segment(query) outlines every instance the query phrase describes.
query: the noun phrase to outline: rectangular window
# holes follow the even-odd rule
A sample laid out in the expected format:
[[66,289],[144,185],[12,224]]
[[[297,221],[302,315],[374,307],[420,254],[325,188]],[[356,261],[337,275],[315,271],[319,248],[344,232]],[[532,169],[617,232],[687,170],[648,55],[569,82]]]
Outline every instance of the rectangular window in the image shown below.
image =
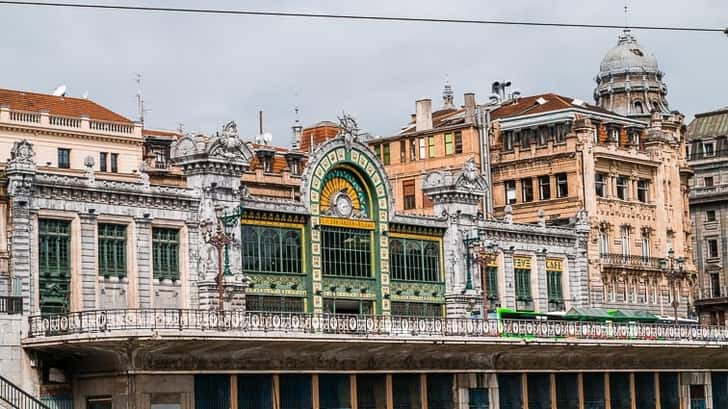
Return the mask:
[[547,127],[540,127],[536,130],[537,134],[538,145],[542,146],[546,145],[547,141],[547,136],[549,131]]
[[445,155],[450,155],[454,154],[454,136],[452,133],[448,133],[444,135],[445,147]]
[[406,158],[407,149],[406,146],[406,142],[405,140],[401,140],[399,146],[400,144],[400,161],[401,163],[405,163],[407,159]]
[[428,157],[432,158],[436,156],[435,136],[429,136],[428,139]]
[[498,271],[496,266],[487,266],[486,271],[486,289],[487,299],[492,301],[494,300],[498,300]]
[[568,181],[566,173],[560,173],[555,175],[557,183],[557,197],[563,198],[568,196]]
[[118,172],[118,154],[116,153],[111,153],[110,156],[110,171],[114,173]]
[[609,240],[608,233],[605,231],[600,231],[599,236],[599,243],[600,253],[601,255],[605,255],[610,253],[609,248]]
[[301,243],[300,230],[295,228],[280,228],[263,226],[243,225],[242,232],[243,271],[255,273],[259,272],[266,273],[301,273],[302,269]]
[[622,255],[625,257],[629,256],[631,252],[630,251],[630,230],[629,226],[622,226],[621,229],[621,243]]
[[391,163],[390,149],[390,145],[391,144],[387,143],[383,145],[382,158],[382,160],[384,165],[390,165]]
[[504,151],[512,151],[513,149],[513,132],[511,131],[505,131],[503,134],[503,145]]
[[179,230],[167,228],[155,228],[152,229],[153,259],[153,278],[160,280],[167,279],[175,281],[179,279]]
[[417,160],[417,139],[412,139],[409,141],[410,149],[410,160],[412,161]]
[[522,201],[525,202],[529,202],[533,201],[533,189],[532,178],[528,177],[530,178],[525,178],[521,179],[522,195]]
[[70,247],[71,231],[69,222],[60,220],[48,220],[40,219],[39,224],[39,240],[38,261],[40,310],[42,314],[65,313],[69,311],[70,303],[70,293],[71,267]]
[[716,220],[716,211],[714,210],[710,210],[706,211],[706,221],[709,222],[715,222]]
[[106,152],[100,152],[99,157],[99,169],[102,173],[107,171],[107,159],[108,153]]
[[392,280],[436,282],[441,281],[440,266],[440,247],[438,241],[428,240],[405,239],[397,237],[390,238],[390,269]]
[[556,126],[556,143],[563,143],[569,130],[569,128],[567,124],[559,124],[557,125]]
[[710,157],[714,156],[715,152],[713,143],[704,143],[703,146],[704,152],[704,156],[706,157]]
[[650,240],[648,236],[643,235],[642,238],[641,248],[642,256],[645,260],[649,259],[651,255],[650,244]]
[[712,272],[714,273],[710,273],[711,291],[712,296],[715,297],[720,297],[721,293],[720,278],[720,274],[717,272]]
[[419,138],[419,155],[418,159],[422,160],[423,159],[427,158],[427,153],[425,141],[425,138]]
[[322,250],[323,274],[330,276],[367,277],[371,277],[371,232],[366,230],[322,226],[321,230],[322,236]]
[[380,144],[378,144],[374,146],[374,149],[377,157],[381,160],[382,160],[382,145]]
[[600,173],[596,173],[595,176],[595,185],[596,195],[599,197],[605,197],[606,195],[605,187],[606,185],[606,177],[604,174]]
[[716,239],[709,239],[708,242],[708,257],[711,258],[718,258],[719,256],[718,244],[718,240]]
[[638,182],[638,189],[637,193],[638,199],[639,201],[644,203],[648,202],[649,182],[648,180],[644,179],[639,179]]
[[70,149],[62,148],[58,148],[57,153],[57,159],[58,167],[61,168],[70,168]]
[[627,177],[625,176],[618,176],[616,179],[616,183],[617,197],[622,200],[627,200],[628,198],[627,185]]
[[426,194],[423,191],[422,198],[423,208],[432,208],[434,204],[433,203],[432,199]]
[[455,141],[455,154],[459,154],[463,153],[463,148],[462,135],[461,131],[456,131],[454,135]]
[[551,196],[550,187],[550,176],[546,175],[547,176],[539,176],[538,181],[539,179],[539,184],[540,200],[549,200]]
[[414,209],[416,206],[415,180],[406,180],[402,182],[403,189],[404,207],[405,210]]
[[547,287],[549,302],[562,302],[563,300],[562,284],[561,277],[561,271],[547,271]]
[[516,203],[516,183],[514,180],[504,181],[505,197],[505,203],[507,204],[511,204]]
[[126,226],[117,224],[98,224],[98,245],[97,249],[98,267],[98,274],[105,277],[113,276],[118,277],[125,277],[127,273],[126,270]]
[[531,301],[530,269],[515,269],[516,293],[516,301]]
[[714,185],[714,180],[713,176],[707,176],[709,177],[704,177],[704,186],[707,187],[713,187]]

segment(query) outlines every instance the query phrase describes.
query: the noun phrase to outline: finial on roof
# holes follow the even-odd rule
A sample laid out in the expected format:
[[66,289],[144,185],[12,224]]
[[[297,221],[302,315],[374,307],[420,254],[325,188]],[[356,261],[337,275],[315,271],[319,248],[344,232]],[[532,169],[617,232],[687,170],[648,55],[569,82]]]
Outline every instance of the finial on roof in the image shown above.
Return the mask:
[[299,114],[300,112],[299,107],[296,105],[294,109],[295,117],[294,123],[291,128],[292,130],[292,140],[291,145],[292,149],[299,149],[302,135],[302,130],[303,128],[300,122]]
[[446,79],[443,90],[443,109],[455,109],[454,100],[454,94],[451,85],[446,75]]

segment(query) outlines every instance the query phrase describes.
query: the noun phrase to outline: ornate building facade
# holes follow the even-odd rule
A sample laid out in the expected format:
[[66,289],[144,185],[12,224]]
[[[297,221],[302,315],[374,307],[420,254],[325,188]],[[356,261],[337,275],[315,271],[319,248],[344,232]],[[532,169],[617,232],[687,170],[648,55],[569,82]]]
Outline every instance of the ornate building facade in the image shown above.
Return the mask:
[[728,182],[728,146],[725,141],[728,136],[728,109],[724,108],[714,111],[698,114],[688,127],[687,137],[688,141],[688,161],[694,173],[690,180],[690,210],[694,231],[693,240],[694,258],[699,272],[697,310],[702,322],[725,325],[728,312],[727,272],[728,260],[726,242],[726,223],[728,219],[728,205],[725,187]]
[[[90,160],[66,169],[39,165],[34,133],[62,131],[52,123],[40,125],[8,110],[1,125],[28,132],[13,142],[2,166],[3,239],[7,245],[8,270],[0,273],[3,283],[0,397],[12,407],[96,409],[119,408],[392,408],[545,407],[620,407],[688,408],[691,402],[728,392],[728,376],[708,369],[720,369],[725,353],[728,335],[725,329],[668,325],[617,316],[602,321],[588,311],[589,285],[585,279],[590,229],[586,213],[580,210],[569,225],[547,226],[545,213],[535,224],[518,224],[508,206],[499,220],[485,218],[479,209],[487,184],[474,160],[424,175],[421,189],[432,200],[435,216],[416,216],[400,213],[386,172],[377,155],[362,142],[355,122],[343,117],[338,134],[307,149],[298,187],[291,196],[268,194],[289,189],[283,168],[279,180],[265,159],[285,158],[288,152],[242,140],[233,121],[213,135],[192,134],[176,137],[168,149],[172,171],[156,180],[142,170],[111,175],[96,170]],[[523,309],[561,312],[532,320],[501,315]],[[64,130],[57,149],[88,135],[80,129]],[[256,184],[245,181],[260,160],[264,177],[277,181]],[[141,130],[138,139],[140,161],[145,141]]]

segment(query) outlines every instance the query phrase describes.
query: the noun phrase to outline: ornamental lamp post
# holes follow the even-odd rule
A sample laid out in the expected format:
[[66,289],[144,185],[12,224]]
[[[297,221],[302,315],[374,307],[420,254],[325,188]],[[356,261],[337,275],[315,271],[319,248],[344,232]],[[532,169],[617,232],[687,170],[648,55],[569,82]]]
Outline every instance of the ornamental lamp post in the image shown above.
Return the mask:
[[[218,272],[216,276],[216,281],[218,293],[218,307],[220,311],[224,311],[224,275],[230,275],[228,259],[227,246],[232,241],[231,231],[226,224],[222,222],[222,207],[215,207],[216,219],[216,223],[212,221],[207,221],[204,232],[204,241],[216,248],[218,257]],[[223,250],[225,257],[225,261],[223,261]]]
[[668,251],[666,258],[661,258],[659,262],[661,271],[669,283],[673,298],[671,303],[674,313],[674,324],[678,326],[679,289],[682,281],[686,279],[687,274],[684,269],[685,261],[683,257],[675,257],[674,251],[671,247]]
[[490,310],[491,306],[490,305],[491,300],[488,296],[489,291],[488,286],[488,269],[490,264],[496,260],[497,256],[497,245],[491,240],[486,240],[484,247],[481,242],[481,246],[477,248],[476,253],[473,258],[473,261],[482,267],[485,267],[485,274],[481,267],[481,286],[483,297],[483,305],[486,311]]
[[471,269],[473,258],[471,248],[474,243],[480,240],[479,231],[475,225],[468,235],[466,231],[463,231],[463,242],[465,246],[466,254],[466,282],[465,291],[473,289],[472,277],[472,273]]

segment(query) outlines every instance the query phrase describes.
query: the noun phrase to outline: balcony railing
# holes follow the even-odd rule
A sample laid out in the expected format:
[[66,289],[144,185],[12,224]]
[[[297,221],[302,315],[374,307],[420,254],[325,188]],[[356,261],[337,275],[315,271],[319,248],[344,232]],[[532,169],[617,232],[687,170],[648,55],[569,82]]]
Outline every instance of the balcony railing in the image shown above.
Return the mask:
[[178,337],[186,331],[190,332],[190,336],[200,336],[199,332],[244,337],[271,337],[324,336],[334,334],[358,338],[376,336],[399,337],[467,337],[475,339],[520,338],[526,339],[541,338],[588,340],[601,340],[684,341],[728,344],[728,327],[721,326],[680,325],[656,323],[515,320],[511,319],[493,320],[483,319],[411,317],[331,314],[245,312],[241,310],[140,309],[120,309],[88,311],[53,315],[29,317],[29,338],[72,336],[76,339],[78,334],[89,334],[95,339],[102,335],[127,336],[123,333],[133,331],[138,337],[144,329],[162,336],[171,334]]
[[23,301],[22,297],[17,296],[0,296],[0,313],[11,314],[22,314],[23,310]]
[[601,255],[602,265],[613,267],[636,269],[660,270],[660,259],[655,257],[649,257],[633,255],[627,255],[611,253],[605,253]]

